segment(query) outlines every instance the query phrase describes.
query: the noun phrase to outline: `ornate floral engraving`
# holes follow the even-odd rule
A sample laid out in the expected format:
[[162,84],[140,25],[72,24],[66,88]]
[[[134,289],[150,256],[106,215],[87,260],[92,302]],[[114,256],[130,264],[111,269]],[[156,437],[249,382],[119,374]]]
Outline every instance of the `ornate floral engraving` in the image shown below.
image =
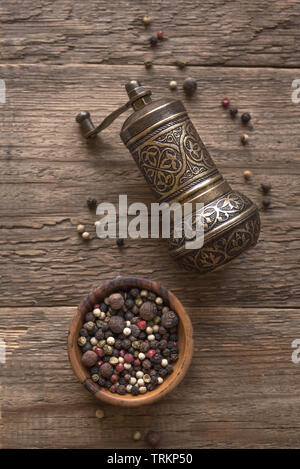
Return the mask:
[[217,239],[205,244],[202,249],[190,251],[186,250],[186,254],[178,259],[181,265],[187,270],[196,270],[201,273],[205,273],[213,270],[227,263],[247,249],[256,244],[260,230],[260,220],[258,212],[257,210],[250,218],[245,220],[231,230],[224,233]]
[[[200,210],[194,212],[192,218],[191,229],[195,231],[197,219],[204,223],[204,234],[208,233],[223,223],[228,221],[238,216],[252,205],[252,201],[239,192],[231,191],[216,199],[215,199],[205,206]],[[175,250],[183,246],[187,239],[183,236],[182,238],[175,238],[171,237],[169,243],[169,250]]]
[[135,159],[146,179],[159,197],[168,197],[172,194],[182,190],[185,185],[189,184],[189,187],[199,181],[199,177],[204,178],[217,170],[209,154],[190,120],[185,118],[185,120],[174,124],[171,123],[165,128],[159,132],[157,131],[137,146],[130,148]]

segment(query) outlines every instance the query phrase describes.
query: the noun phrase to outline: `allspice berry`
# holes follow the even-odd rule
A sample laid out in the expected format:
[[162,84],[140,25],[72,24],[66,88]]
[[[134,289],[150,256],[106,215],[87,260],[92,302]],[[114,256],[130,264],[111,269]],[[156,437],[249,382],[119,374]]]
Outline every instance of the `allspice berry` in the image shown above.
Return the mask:
[[147,301],[141,305],[140,310],[140,315],[142,318],[143,319],[147,321],[151,321],[155,316],[157,312],[157,308],[154,302],[148,301]]
[[86,351],[82,356],[82,364],[86,367],[91,367],[97,362],[98,358],[98,356],[94,351],[90,350],[88,351]]
[[161,437],[160,438],[160,433],[159,433],[155,431],[148,431],[145,438],[146,442],[152,447],[154,447],[158,445],[160,441]]
[[109,328],[112,332],[120,335],[125,327],[125,320],[120,316],[113,316],[109,319],[108,324]]
[[167,311],[169,312],[165,312],[162,316],[162,325],[167,329],[169,329],[177,326],[178,322],[178,318],[177,314],[173,311]]
[[107,362],[105,362],[100,366],[99,371],[102,377],[107,378],[107,379],[111,377],[113,373],[113,368],[111,364]]
[[109,296],[109,303],[111,307],[113,310],[117,310],[121,309],[124,304],[124,299],[122,295],[118,293],[114,293]]

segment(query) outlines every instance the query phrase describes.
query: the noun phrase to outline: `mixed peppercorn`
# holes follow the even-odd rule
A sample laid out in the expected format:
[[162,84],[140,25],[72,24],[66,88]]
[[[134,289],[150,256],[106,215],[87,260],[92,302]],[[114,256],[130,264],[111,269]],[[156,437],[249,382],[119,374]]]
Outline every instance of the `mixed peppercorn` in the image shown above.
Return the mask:
[[85,321],[78,337],[78,343],[82,352],[82,364],[89,369],[92,380],[113,393],[138,395],[154,390],[158,385],[162,384],[165,378],[173,372],[173,365],[178,359],[177,327],[179,319],[176,313],[172,311],[163,299],[150,291],[134,288],[128,291],[121,291],[110,295],[100,304],[95,304],[92,310],[85,315]]

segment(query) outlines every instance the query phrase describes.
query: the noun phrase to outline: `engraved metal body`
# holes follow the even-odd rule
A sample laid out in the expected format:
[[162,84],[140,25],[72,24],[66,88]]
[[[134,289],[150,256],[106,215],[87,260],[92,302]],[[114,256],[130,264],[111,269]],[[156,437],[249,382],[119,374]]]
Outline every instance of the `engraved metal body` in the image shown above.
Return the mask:
[[[137,81],[131,81],[126,87],[130,101],[105,119],[104,123],[111,121],[131,104],[135,111],[123,124],[120,135],[122,140],[131,153],[143,175],[155,194],[159,202],[178,202],[182,204],[186,202],[203,202],[204,206],[201,212],[193,212],[193,224],[196,224],[196,215],[201,215],[204,222],[204,244],[202,248],[193,250],[185,249],[185,238],[176,239],[171,238],[169,242],[170,253],[187,269],[199,271],[203,273],[213,270],[224,265],[252,246],[256,244],[260,229],[260,221],[257,207],[246,196],[233,190],[219,172],[192,123],[181,101],[164,99],[152,102],[149,91],[145,91]],[[88,116],[88,122],[83,123],[88,132],[91,137],[100,130],[103,123],[95,129]],[[86,113],[82,113],[77,121],[86,120]]]

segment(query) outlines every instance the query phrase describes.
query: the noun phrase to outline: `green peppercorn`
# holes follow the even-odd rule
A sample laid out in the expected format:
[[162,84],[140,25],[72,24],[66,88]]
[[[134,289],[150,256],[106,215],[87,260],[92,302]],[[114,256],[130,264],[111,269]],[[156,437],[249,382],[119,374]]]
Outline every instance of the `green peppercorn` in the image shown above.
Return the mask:
[[87,340],[86,337],[82,336],[81,335],[78,339],[78,345],[82,347],[86,344]]
[[132,347],[137,350],[141,349],[140,348],[140,344],[141,345],[139,341],[133,341],[132,343]]
[[105,344],[103,347],[103,350],[106,355],[112,355],[113,351],[113,347],[112,347],[109,345]]
[[135,302],[136,306],[140,307],[143,303],[143,300],[140,298],[136,298]]
[[93,374],[91,377],[94,382],[98,382],[99,380],[99,375],[97,374]]

